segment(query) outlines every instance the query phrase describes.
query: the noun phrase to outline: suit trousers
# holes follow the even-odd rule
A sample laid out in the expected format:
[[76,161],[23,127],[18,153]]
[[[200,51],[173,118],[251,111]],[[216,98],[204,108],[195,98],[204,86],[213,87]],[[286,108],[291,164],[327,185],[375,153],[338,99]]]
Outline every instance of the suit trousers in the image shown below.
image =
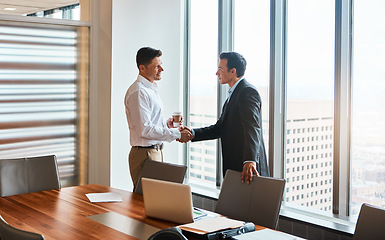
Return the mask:
[[161,149],[144,148],[132,147],[130,152],[129,155],[129,167],[132,181],[133,181],[134,186],[135,186],[141,174],[141,173],[143,166],[144,160],[148,159],[150,160],[159,161],[163,162],[163,153]]

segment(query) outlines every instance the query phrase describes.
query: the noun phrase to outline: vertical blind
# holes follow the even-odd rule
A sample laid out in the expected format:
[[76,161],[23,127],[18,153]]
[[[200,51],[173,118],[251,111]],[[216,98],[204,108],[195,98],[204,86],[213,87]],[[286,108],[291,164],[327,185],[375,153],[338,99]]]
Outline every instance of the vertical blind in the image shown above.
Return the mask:
[[78,121],[77,92],[78,77],[77,68],[77,35],[76,28],[70,29],[62,29],[12,26],[0,23],[0,159],[6,159],[53,154],[57,156],[60,177],[63,186],[75,185],[78,181],[77,142]]

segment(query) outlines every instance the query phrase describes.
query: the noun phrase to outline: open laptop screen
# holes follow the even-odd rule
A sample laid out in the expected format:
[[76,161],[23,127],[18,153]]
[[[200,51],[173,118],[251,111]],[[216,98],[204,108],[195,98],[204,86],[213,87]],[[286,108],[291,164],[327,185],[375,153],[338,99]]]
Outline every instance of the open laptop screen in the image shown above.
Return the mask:
[[177,183],[146,178],[142,178],[142,183],[145,212],[146,216],[156,218],[173,222],[181,224],[189,223],[193,222],[193,211],[191,191],[190,187],[191,186]]

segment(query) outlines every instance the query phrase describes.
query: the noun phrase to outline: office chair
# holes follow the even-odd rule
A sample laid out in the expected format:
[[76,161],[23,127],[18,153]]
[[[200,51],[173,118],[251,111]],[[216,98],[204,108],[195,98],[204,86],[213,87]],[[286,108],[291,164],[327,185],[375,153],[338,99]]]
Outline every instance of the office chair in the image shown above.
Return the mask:
[[18,229],[10,225],[5,221],[1,215],[0,216],[0,234],[1,240],[21,240],[19,239],[26,240],[43,240],[45,239],[43,235]]
[[146,159],[144,162],[141,174],[139,179],[134,187],[134,193],[142,194],[142,189],[141,178],[143,177],[173,182],[179,183],[183,183],[184,178],[187,168],[186,166],[168,163],[150,160]]
[[187,240],[187,238],[183,235],[181,230],[180,229],[176,227],[171,227],[173,228],[169,228],[161,230],[155,233],[148,238],[148,240]]
[[276,229],[278,221],[285,184],[285,179],[280,179],[268,177],[260,177],[254,176],[253,179],[249,184],[241,182],[241,172],[231,170],[227,170],[225,176],[217,203],[215,211],[228,217],[244,221],[250,221],[255,224],[274,229]]
[[385,229],[384,225],[385,221],[385,209],[376,207],[368,204],[364,203],[361,208],[357,222],[355,232],[353,236],[353,240],[380,240],[385,238]]
[[0,160],[0,195],[1,197],[18,194],[61,188],[60,180],[58,172],[57,162],[55,154],[48,156],[43,156],[27,158],[7,159]]

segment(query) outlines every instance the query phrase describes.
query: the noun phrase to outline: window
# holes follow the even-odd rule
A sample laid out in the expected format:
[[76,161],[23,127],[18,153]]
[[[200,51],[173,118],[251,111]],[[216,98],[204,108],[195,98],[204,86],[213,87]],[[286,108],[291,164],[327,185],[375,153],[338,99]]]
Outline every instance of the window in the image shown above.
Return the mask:
[[[313,142],[317,137],[319,126],[333,124],[334,72],[334,18],[335,12],[334,1],[330,1],[319,0],[310,2],[306,0],[289,0],[287,12],[287,34],[288,38],[287,49],[287,105],[286,128],[290,129],[307,128],[308,130],[305,136]],[[298,146],[307,148],[311,156],[311,161],[317,161],[313,156],[319,152],[317,147],[311,145],[303,146],[302,143],[296,142]],[[305,171],[311,171],[311,176],[312,180],[319,180],[313,178],[319,170],[316,164],[311,164],[311,169]],[[309,180],[301,180],[304,185]],[[311,183],[311,186],[317,189],[318,187]],[[287,152],[287,158],[292,153]],[[297,121],[300,119],[305,119],[305,121]],[[327,198],[332,194],[326,194]],[[332,144],[331,138],[328,143]],[[294,203],[300,203],[296,200]],[[296,163],[299,165],[303,163]]]
[[[201,153],[202,151],[202,149],[197,147],[196,148],[192,147],[190,149],[191,152]],[[193,157],[189,159],[194,159],[198,157],[190,156]]]
[[190,156],[190,159],[196,161],[200,162],[201,161],[201,157]]
[[214,173],[217,171],[213,168],[211,168],[205,167],[205,171],[208,172]]
[[385,185],[384,177],[385,175],[385,125],[384,121],[385,113],[384,107],[385,101],[383,94],[385,87],[384,81],[385,65],[383,60],[385,57],[385,50],[384,46],[385,38],[385,32],[383,26],[385,20],[385,16],[381,11],[385,6],[385,2],[381,0],[370,0],[366,1],[358,0],[354,0],[354,43],[353,47],[354,57],[353,63],[352,108],[351,163],[352,163],[351,174],[351,194],[350,211],[351,215],[358,215],[362,202],[384,207]]
[[85,86],[88,80],[80,70],[77,54],[82,52],[78,43],[80,28],[44,24],[44,27],[37,24],[30,26],[26,23],[19,27],[17,23],[1,22],[0,27],[0,138],[0,152],[1,158],[7,158],[30,157],[42,155],[56,155],[62,186],[77,185],[79,180],[79,161],[85,161],[86,157],[80,153],[80,146],[87,144],[86,127],[87,111],[86,104],[81,99],[87,99]]
[[63,19],[80,20],[80,7],[79,3],[71,5],[62,7],[54,9],[47,10],[34,13],[30,14],[27,14],[27,16],[38,17],[50,18]]
[[[385,66],[382,60],[385,56],[384,48],[385,36],[382,24],[385,20],[380,10],[384,8],[384,3],[380,0],[333,1],[329,0],[285,0],[283,5],[273,6],[279,1],[225,0],[219,2],[209,1],[196,15],[206,15],[205,23],[194,30],[194,13],[191,19],[192,24],[191,31],[196,34],[209,29],[200,49],[193,50],[191,55],[204,51],[206,57],[202,61],[205,69],[208,61],[219,53],[214,51],[219,48],[242,53],[248,61],[246,79],[256,86],[262,97],[262,111],[265,142],[268,154],[276,156],[273,171],[279,177],[287,179],[287,189],[293,189],[284,196],[285,201],[293,202],[289,206],[312,206],[316,209],[331,212],[334,205],[333,213],[345,216],[349,207],[351,216],[357,214],[361,201],[370,201],[376,205],[384,205],[385,187],[383,183],[384,175],[385,140],[383,134],[385,127],[382,119],[385,119],[384,100],[381,94],[385,89],[383,78]],[[202,101],[191,115],[197,118],[204,116],[204,108],[208,108],[210,113],[217,113],[216,108],[221,107],[216,98],[221,99],[222,91],[216,91],[216,85],[207,88],[214,107]],[[294,197],[302,193],[302,189],[295,190],[300,185],[313,190],[322,201],[318,201],[306,194],[300,202]],[[197,64],[191,64],[191,77],[203,71]],[[190,105],[194,96],[198,98],[205,95],[191,87]],[[196,6],[204,2],[191,0],[191,10],[198,12]],[[224,16],[223,22],[216,23],[218,8]],[[338,166],[340,170],[350,171],[351,176],[340,171],[333,174],[333,166]],[[217,29],[221,29],[225,34],[221,33],[216,43]],[[199,127],[203,121],[195,120],[194,124]],[[345,204],[346,196],[350,196],[349,206]],[[190,78],[190,85],[196,84],[194,78]],[[273,138],[268,136],[269,132],[276,134]],[[199,41],[192,38],[191,45]],[[212,83],[211,79],[205,79],[205,83]],[[207,152],[212,149],[202,149],[202,153]],[[271,6],[276,7],[275,11],[270,11]],[[342,183],[352,183],[348,187]],[[350,28],[354,22],[354,31]],[[298,179],[299,173],[304,177]],[[368,185],[375,186],[369,190]],[[346,117],[346,122],[340,119]],[[364,181],[368,186],[362,185]],[[339,187],[333,188],[333,184]]]
[[196,169],[200,170],[201,168],[201,166],[192,164],[190,164],[190,168],[195,169]]
[[[191,22],[190,37],[191,35],[190,48],[190,77],[189,81],[190,89],[190,95],[189,100],[190,112],[189,119],[191,126],[200,127],[214,124],[217,120],[217,88],[218,82],[215,73],[217,68],[218,54],[218,1],[214,0],[195,0],[191,2],[191,13],[190,11]],[[203,157],[204,153],[210,154],[210,158],[206,158],[204,167],[217,168],[215,159],[217,152],[216,140],[212,140],[210,144],[204,144],[203,142],[189,143],[189,155],[196,157]],[[190,170],[190,179],[197,180],[208,184],[215,185],[215,181],[210,181],[216,177],[215,172],[205,172],[201,170]],[[195,164],[203,164],[194,162],[190,157],[190,163]]]
[[238,52],[244,56],[247,62],[247,66],[245,74],[245,79],[256,87],[260,95],[262,103],[262,128],[264,133],[263,137],[267,154],[269,150],[268,142],[269,140],[268,132],[269,134],[269,67],[270,45],[270,1],[240,0],[234,0],[234,51]]

